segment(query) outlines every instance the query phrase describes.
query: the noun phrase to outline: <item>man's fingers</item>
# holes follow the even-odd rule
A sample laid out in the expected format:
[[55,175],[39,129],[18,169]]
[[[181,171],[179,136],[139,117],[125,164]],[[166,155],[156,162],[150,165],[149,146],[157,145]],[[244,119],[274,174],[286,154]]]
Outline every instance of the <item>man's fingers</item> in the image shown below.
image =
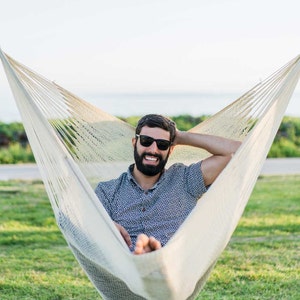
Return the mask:
[[133,253],[138,255],[141,254],[148,252],[149,252],[149,249],[146,249],[150,246],[148,246],[149,242],[149,237],[144,234],[139,234],[137,238],[137,239],[134,251]]
[[161,244],[160,241],[159,241],[153,237],[148,237],[148,236],[144,234],[140,234],[139,236],[138,234],[136,245],[133,253],[136,254],[142,254],[150,252],[157,250],[161,248]]
[[153,237],[151,236],[149,239],[149,245],[152,250],[157,250],[161,248],[162,247],[160,241],[159,241]]
[[137,243],[143,246],[143,247],[147,245],[149,242],[149,237],[147,235],[143,234],[139,234],[137,238]]

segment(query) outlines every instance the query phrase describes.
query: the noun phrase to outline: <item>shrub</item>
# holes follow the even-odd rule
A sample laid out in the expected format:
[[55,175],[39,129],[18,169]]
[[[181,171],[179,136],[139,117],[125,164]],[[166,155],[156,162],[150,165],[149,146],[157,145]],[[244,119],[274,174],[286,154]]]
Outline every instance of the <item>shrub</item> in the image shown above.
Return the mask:
[[300,149],[298,144],[286,138],[282,137],[283,138],[280,138],[276,141],[273,144],[268,155],[268,157],[276,158],[277,157],[300,157]]
[[36,161],[35,160],[33,154],[29,145],[23,147],[18,143],[14,143],[5,148],[0,149],[0,164],[4,164],[27,163]]

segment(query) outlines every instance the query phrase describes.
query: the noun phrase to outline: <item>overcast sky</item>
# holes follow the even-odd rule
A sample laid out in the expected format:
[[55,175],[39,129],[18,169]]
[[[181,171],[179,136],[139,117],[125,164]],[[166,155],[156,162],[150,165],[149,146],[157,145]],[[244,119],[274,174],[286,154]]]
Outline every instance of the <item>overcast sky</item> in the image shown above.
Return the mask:
[[[300,53],[300,0],[277,1],[273,0],[253,0],[249,1],[235,0],[77,0],[70,1],[64,0],[43,1],[39,0],[0,0],[1,5],[0,18],[0,47],[15,59],[80,96],[101,93],[196,92],[231,92],[244,93],[260,80],[265,78]],[[11,100],[11,96],[2,67],[0,73],[0,119]],[[292,105],[298,110],[300,116],[300,103]],[[296,92],[300,92],[299,83]]]

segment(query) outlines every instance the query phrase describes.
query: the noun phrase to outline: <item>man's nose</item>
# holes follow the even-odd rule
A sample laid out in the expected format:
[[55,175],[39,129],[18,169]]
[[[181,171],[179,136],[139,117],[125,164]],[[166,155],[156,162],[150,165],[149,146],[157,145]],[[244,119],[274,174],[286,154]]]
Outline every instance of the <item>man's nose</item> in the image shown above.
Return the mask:
[[152,141],[154,142],[148,147],[149,149],[150,150],[154,152],[157,152],[158,151],[158,147],[157,146],[156,141]]

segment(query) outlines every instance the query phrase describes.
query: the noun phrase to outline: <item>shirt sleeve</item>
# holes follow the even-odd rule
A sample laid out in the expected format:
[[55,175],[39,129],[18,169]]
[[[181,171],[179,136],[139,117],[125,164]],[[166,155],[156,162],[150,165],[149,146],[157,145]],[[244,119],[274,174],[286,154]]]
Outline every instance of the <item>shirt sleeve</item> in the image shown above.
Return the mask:
[[206,186],[205,185],[203,175],[201,169],[201,165],[202,161],[190,165],[186,167],[185,177],[186,183],[186,185],[188,193],[195,197],[200,198],[202,194],[206,192],[207,190]]
[[95,190],[95,192],[98,198],[106,210],[107,212],[110,216],[111,218],[111,207],[109,197],[106,193],[110,191],[106,188],[105,187],[105,183],[101,183],[101,181],[97,186]]

